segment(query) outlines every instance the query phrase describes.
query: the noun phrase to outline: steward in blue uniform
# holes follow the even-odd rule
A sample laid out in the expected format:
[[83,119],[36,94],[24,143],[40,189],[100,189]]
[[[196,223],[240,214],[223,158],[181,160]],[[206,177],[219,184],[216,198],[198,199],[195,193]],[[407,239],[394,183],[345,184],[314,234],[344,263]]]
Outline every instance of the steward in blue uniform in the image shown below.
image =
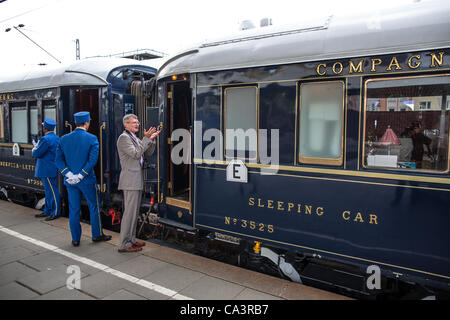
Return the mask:
[[81,205],[81,193],[87,201],[90,213],[90,218],[92,237],[92,241],[96,242],[110,240],[111,236],[104,235],[102,229],[99,204],[99,196],[97,190],[97,183],[94,171],[94,167],[97,163],[99,151],[99,143],[97,137],[87,132],[90,122],[90,116],[89,112],[79,112],[74,115],[77,128],[72,132],[61,137],[59,146],[56,155],[56,165],[61,174],[65,176],[64,183],[67,187],[69,206],[69,221],[72,238],[72,244],[79,247],[81,235],[80,215]]
[[56,122],[52,119],[46,118],[43,123],[43,130],[45,135],[41,138],[36,146],[32,150],[32,156],[37,159],[35,173],[35,177],[41,178],[45,192],[45,206],[44,211],[40,214],[35,215],[35,217],[48,217],[44,220],[49,221],[58,218],[61,214],[61,205],[60,196],[57,185],[57,179],[58,173],[55,161],[56,150],[60,139],[54,132]]

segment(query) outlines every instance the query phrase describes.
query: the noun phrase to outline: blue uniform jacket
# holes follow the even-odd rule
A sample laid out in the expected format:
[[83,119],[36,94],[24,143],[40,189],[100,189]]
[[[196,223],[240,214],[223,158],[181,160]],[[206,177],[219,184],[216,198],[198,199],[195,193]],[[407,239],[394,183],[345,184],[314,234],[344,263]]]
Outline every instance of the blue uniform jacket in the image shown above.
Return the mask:
[[33,157],[37,158],[36,165],[35,173],[35,177],[39,178],[52,177],[56,177],[58,174],[57,168],[55,162],[56,151],[60,140],[58,136],[53,132],[49,132],[39,140],[39,142],[35,149],[33,149],[32,154]]
[[56,164],[58,169],[64,177],[69,171],[75,175],[80,174],[84,177],[79,184],[83,184],[96,183],[96,179],[94,171],[94,167],[97,163],[99,152],[99,143],[96,136],[87,132],[81,128],[77,128],[72,132],[61,137],[59,145],[56,154]]

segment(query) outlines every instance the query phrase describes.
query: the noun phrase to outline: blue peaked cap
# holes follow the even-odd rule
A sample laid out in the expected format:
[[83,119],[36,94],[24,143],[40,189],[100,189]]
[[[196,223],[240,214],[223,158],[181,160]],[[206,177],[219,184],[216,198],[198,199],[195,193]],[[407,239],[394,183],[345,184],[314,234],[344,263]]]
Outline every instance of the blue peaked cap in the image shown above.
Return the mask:
[[82,111],[74,114],[75,123],[82,123],[89,122],[90,120],[90,113],[86,111]]
[[43,124],[45,128],[51,131],[54,130],[54,129],[56,125],[56,121],[50,118],[47,118],[45,119]]

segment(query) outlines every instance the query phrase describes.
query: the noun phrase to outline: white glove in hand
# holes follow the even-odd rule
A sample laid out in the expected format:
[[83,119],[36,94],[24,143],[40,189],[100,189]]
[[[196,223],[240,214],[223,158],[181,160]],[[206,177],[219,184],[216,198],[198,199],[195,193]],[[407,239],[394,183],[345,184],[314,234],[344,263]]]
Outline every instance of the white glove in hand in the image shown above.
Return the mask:
[[80,178],[79,180],[78,175],[74,175],[73,173],[69,171],[69,172],[65,174],[67,175],[65,175],[67,179],[66,182],[72,185],[75,184],[79,183],[80,182]]
[[79,180],[80,182],[84,177],[84,176],[80,174],[79,174],[76,176]]
[[76,184],[80,182],[80,179],[76,176],[74,176],[70,179],[65,180],[71,185],[72,185]]
[[32,139],[32,143],[35,148],[37,146],[39,142],[39,140],[36,142],[34,139]]
[[72,179],[74,176],[72,172],[70,171],[66,173],[65,176],[67,179]]

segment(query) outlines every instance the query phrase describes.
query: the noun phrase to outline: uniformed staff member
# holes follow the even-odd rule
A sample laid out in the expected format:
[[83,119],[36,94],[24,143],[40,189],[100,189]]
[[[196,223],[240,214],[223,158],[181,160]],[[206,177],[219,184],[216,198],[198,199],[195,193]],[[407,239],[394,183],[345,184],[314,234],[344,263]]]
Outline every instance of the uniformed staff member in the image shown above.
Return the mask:
[[41,178],[45,192],[45,207],[42,213],[34,216],[36,217],[48,217],[44,220],[49,221],[58,218],[61,214],[61,207],[60,196],[57,185],[57,179],[58,173],[55,161],[56,150],[60,139],[54,132],[56,122],[52,119],[46,118],[43,123],[43,129],[44,135],[38,142],[32,150],[32,156],[37,159],[36,163],[35,176],[37,178]]
[[111,236],[103,234],[101,222],[99,203],[99,196],[97,190],[97,183],[94,171],[94,167],[97,163],[99,151],[99,143],[97,137],[87,132],[90,124],[90,116],[89,112],[79,112],[74,114],[76,129],[72,132],[61,137],[59,146],[56,155],[56,165],[62,175],[64,175],[65,184],[67,188],[69,204],[69,222],[72,238],[72,244],[79,247],[81,235],[80,215],[81,203],[81,193],[87,201],[90,213],[90,218],[92,237],[92,241],[97,242],[110,240]]

